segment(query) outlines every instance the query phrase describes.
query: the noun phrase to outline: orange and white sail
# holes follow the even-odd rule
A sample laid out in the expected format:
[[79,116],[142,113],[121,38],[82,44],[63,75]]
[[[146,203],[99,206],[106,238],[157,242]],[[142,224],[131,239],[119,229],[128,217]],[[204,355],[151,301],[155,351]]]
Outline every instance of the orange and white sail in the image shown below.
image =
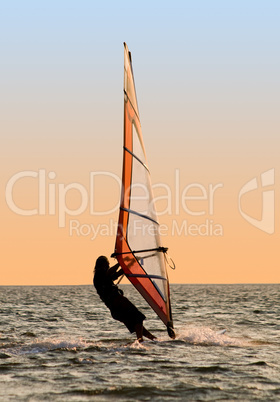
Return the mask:
[[159,225],[155,209],[150,177],[142,135],[131,61],[131,55],[126,44],[124,44],[124,141],[122,187],[118,228],[114,254],[123,269],[126,276],[157,314],[167,327],[170,337],[174,338],[170,299],[170,294],[165,255],[167,249],[162,246],[159,231]]

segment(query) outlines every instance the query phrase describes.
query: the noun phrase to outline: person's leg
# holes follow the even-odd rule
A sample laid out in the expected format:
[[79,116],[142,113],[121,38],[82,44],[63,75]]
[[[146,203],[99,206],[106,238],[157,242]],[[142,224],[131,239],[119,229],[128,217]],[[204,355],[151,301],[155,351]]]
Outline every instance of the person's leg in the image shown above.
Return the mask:
[[135,325],[135,330],[137,339],[139,342],[143,342],[143,324],[141,323]]
[[143,336],[147,337],[147,338],[152,340],[157,339],[154,335],[152,335],[143,325],[143,329],[142,332]]

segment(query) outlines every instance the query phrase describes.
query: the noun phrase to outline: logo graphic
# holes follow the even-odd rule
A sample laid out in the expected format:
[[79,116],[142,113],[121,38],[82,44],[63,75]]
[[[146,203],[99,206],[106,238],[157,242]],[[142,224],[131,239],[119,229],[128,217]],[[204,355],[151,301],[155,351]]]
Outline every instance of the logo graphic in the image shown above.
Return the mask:
[[[274,234],[274,190],[269,189],[262,192],[262,211],[261,220],[256,219],[250,216],[243,211],[241,207],[241,199],[243,195],[247,193],[258,189],[258,184],[256,177],[246,183],[242,188],[239,193],[239,198],[238,202],[239,206],[239,211],[243,218],[249,222],[252,225],[265,232],[269,234]],[[274,169],[271,169],[261,174],[261,184],[262,188],[274,185]]]

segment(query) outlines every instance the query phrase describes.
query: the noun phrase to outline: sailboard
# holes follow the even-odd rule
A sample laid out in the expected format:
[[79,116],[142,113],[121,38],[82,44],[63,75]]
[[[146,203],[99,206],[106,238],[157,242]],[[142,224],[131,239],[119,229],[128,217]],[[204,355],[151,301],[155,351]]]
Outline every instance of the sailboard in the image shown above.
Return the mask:
[[155,208],[149,169],[147,163],[140,122],[132,67],[131,54],[124,42],[124,135],[123,158],[122,188],[117,235],[115,245],[115,251],[111,257],[116,257],[126,276],[147,302],[166,326],[170,338],[176,338],[173,326],[170,297],[170,290],[166,266],[166,255],[167,249],[161,245],[158,220]]

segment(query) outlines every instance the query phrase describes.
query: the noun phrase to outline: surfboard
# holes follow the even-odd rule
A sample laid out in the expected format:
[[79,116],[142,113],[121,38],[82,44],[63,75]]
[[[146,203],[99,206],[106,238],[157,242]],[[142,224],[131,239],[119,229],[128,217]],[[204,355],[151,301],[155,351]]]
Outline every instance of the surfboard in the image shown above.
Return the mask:
[[218,334],[216,335],[221,335],[225,334],[227,330],[225,329],[221,329],[223,330],[220,330],[216,332]]

